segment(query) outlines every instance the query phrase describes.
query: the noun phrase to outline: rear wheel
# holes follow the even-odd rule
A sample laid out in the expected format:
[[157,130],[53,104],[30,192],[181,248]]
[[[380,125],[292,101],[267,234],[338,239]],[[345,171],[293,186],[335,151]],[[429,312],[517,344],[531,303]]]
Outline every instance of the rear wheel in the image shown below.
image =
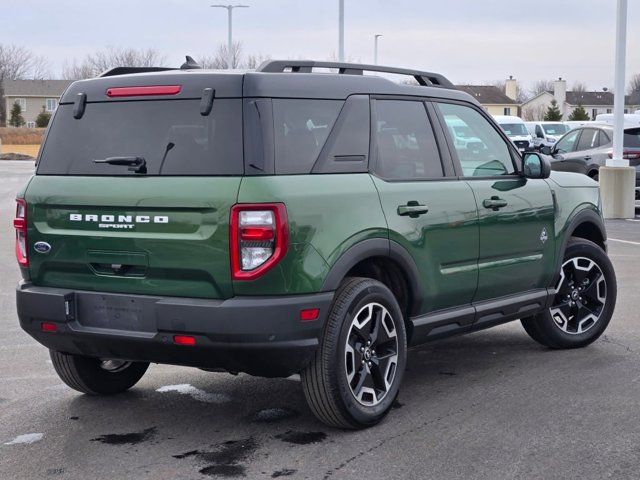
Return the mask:
[[612,264],[604,251],[594,243],[583,239],[571,239],[566,250],[552,306],[536,316],[521,320],[525,330],[535,341],[552,348],[573,348],[586,346],[596,340],[605,330],[612,316],[616,302],[617,290],[615,274]]
[[406,362],[406,333],[402,313],[394,296],[386,286],[379,281],[363,278],[350,278],[345,280],[336,293],[321,343],[311,363],[301,374],[304,393],[311,410],[323,423],[340,428],[364,428],[377,424],[389,411],[398,393]]
[[80,392],[91,395],[107,395],[119,393],[127,390],[133,386],[142,378],[150,363],[135,362],[113,359],[102,359],[68,354],[54,351],[50,351],[51,360],[60,379],[70,387]]

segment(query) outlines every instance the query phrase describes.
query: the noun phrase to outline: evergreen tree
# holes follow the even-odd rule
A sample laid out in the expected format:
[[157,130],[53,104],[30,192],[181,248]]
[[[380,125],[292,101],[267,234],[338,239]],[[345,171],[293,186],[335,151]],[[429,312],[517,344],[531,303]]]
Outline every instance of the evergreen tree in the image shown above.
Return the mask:
[[25,125],[25,121],[21,114],[22,112],[20,104],[16,102],[13,106],[10,114],[9,125],[15,127],[20,127]]
[[590,118],[588,114],[582,105],[578,105],[573,111],[569,117],[568,116],[568,120],[573,121],[581,121],[590,120]]
[[546,112],[544,117],[544,121],[562,121],[562,115],[555,99],[550,102],[551,103]]
[[51,113],[46,112],[43,107],[43,111],[37,116],[35,123],[36,123],[36,127],[41,128],[46,128],[48,125],[51,117]]

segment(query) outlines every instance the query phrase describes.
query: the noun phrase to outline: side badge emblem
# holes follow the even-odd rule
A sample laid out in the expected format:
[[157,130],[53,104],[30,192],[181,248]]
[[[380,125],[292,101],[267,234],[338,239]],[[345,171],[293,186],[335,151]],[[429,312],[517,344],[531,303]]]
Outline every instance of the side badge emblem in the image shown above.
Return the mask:
[[540,240],[543,244],[548,240],[548,236],[547,232],[546,227],[543,227],[542,231],[540,235]]
[[34,249],[39,253],[46,254],[50,252],[52,248],[50,244],[46,242],[40,241],[41,242],[36,242],[34,245]]

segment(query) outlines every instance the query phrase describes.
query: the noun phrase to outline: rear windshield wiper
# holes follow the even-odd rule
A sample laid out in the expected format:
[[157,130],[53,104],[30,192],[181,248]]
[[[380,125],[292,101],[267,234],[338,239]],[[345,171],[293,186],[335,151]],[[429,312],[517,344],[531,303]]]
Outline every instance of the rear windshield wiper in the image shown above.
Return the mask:
[[116,157],[110,157],[103,159],[96,159],[92,161],[95,163],[103,163],[111,165],[130,166],[129,170],[138,173],[147,174],[146,161],[144,157],[134,156],[118,156]]

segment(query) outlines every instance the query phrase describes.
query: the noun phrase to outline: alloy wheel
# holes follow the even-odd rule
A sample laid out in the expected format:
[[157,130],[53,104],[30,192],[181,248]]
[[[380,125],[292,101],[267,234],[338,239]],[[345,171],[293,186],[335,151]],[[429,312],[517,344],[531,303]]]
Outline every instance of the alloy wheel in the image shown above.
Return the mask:
[[358,402],[366,406],[375,406],[383,400],[390,389],[396,375],[398,360],[398,340],[394,321],[388,310],[379,303],[369,303],[360,309],[357,314],[353,317],[346,341],[345,350],[345,362],[347,381],[351,391]]
[[606,304],[607,294],[607,287],[604,275],[597,263],[587,257],[574,257],[564,262],[560,273],[560,278],[556,287],[556,294],[553,305],[550,309],[550,313],[555,325],[565,333],[574,335],[583,333],[590,329],[598,322]]

